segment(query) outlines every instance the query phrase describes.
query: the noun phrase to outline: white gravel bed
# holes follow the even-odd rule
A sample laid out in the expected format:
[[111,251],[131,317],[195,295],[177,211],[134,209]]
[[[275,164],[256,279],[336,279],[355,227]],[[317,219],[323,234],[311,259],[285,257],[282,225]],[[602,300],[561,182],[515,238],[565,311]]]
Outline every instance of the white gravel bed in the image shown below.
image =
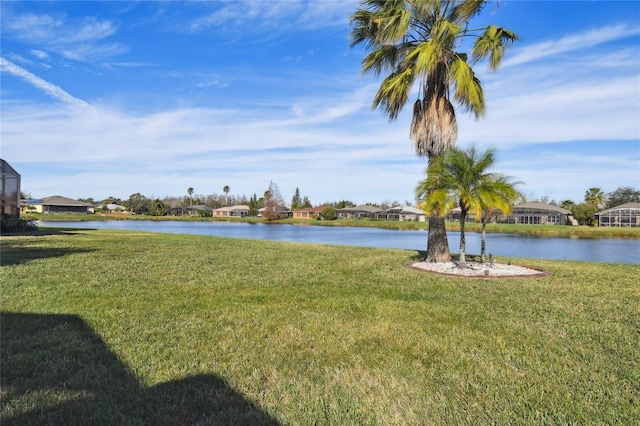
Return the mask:
[[414,268],[420,269],[431,272],[450,275],[475,277],[510,276],[520,276],[541,275],[546,272],[521,266],[497,263],[493,263],[492,267],[489,263],[483,264],[476,262],[467,262],[467,267],[461,268],[457,262],[452,261],[444,263],[418,262],[411,265]]

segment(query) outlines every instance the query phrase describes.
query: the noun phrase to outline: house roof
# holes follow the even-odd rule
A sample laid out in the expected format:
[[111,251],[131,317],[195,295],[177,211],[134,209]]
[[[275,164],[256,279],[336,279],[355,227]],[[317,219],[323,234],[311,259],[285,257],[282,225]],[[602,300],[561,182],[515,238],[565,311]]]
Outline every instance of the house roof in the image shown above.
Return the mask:
[[206,211],[210,211],[214,210],[210,207],[205,205],[193,205],[191,206],[187,206],[186,209],[189,210]]
[[[274,207],[274,211],[281,212],[289,212],[290,210],[288,207],[284,206],[279,206],[279,205]],[[257,210],[260,212],[263,212],[267,210],[269,208],[267,207],[263,207]]]
[[108,203],[110,204],[96,206],[99,208],[105,207],[110,210],[120,209],[122,210],[126,210],[126,207],[124,206],[112,203]]
[[63,196],[55,195],[49,197],[45,197],[40,204],[48,206],[65,206],[86,207],[93,207],[93,205],[85,202],[72,199]]
[[247,211],[250,210],[248,206],[246,205],[236,205],[232,206],[229,206],[216,209],[213,211],[236,211],[243,210]]
[[638,202],[629,202],[631,203],[627,203],[607,209],[601,211],[595,214],[596,215],[604,214],[607,213],[618,210],[629,209],[640,209],[640,203]]
[[564,214],[571,214],[570,211],[557,206],[552,205],[536,201],[532,202],[527,202],[522,204],[516,205],[513,208],[514,210],[519,209],[531,209],[548,211],[552,211]]
[[394,206],[384,212],[390,213],[407,214],[425,215],[426,213],[425,211],[411,206]]
[[349,207],[338,209],[336,210],[339,212],[356,212],[377,213],[383,211],[383,210],[377,207],[369,205],[358,205],[360,206],[353,207]]
[[3,159],[0,159],[0,172],[2,175],[19,176],[21,175],[7,162]]
[[321,213],[326,206],[327,205],[321,205],[323,206],[310,207],[294,210],[295,211],[300,212],[317,213]]

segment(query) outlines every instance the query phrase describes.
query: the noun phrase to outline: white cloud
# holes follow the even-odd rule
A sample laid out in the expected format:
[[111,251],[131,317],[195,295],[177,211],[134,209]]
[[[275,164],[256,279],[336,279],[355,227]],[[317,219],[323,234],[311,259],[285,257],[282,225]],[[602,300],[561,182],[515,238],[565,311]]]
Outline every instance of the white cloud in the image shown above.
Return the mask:
[[[102,20],[92,17],[88,17],[78,20],[71,20],[63,16],[55,17],[47,15],[28,14],[18,15],[11,13],[5,13],[2,20],[3,31],[3,37],[13,38],[37,47],[32,52],[43,52],[43,49],[59,54],[68,59],[78,61],[85,61],[102,60],[119,55],[127,51],[126,47],[118,43],[105,44],[103,40],[116,34],[118,28],[110,21]],[[38,53],[40,59],[46,59]]]
[[197,31],[209,28],[221,27],[228,31],[232,28],[237,28],[239,32],[251,33],[256,31],[273,30],[280,32],[295,30],[311,30],[324,27],[341,26],[346,25],[348,17],[355,8],[356,1],[340,1],[334,0],[312,1],[290,0],[288,1],[242,1],[219,3],[214,3],[215,11],[193,20],[190,25],[190,30]]
[[44,60],[49,58],[49,57],[48,53],[42,50],[34,49],[33,50],[32,48],[31,53],[39,59]]
[[640,27],[630,27],[623,25],[613,25],[577,34],[566,36],[559,39],[532,44],[519,49],[516,54],[508,56],[503,62],[502,67],[521,65],[546,58],[557,56],[564,53],[571,52],[582,49],[589,48],[609,42],[617,40],[640,35]]
[[91,107],[88,103],[80,99],[74,97],[59,87],[48,82],[40,78],[26,70],[12,63],[4,58],[0,58],[0,70],[21,78],[28,83],[43,90],[47,94],[53,98],[75,106],[84,108]]

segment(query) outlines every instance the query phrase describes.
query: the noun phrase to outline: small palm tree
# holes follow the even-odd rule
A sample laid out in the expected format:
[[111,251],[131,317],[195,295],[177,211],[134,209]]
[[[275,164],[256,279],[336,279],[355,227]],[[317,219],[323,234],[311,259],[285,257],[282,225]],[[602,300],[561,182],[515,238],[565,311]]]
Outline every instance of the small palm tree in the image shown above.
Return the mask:
[[496,179],[487,181],[488,186],[486,194],[488,194],[490,198],[481,200],[481,208],[482,212],[480,217],[481,225],[481,263],[486,263],[486,225],[497,212],[507,215],[510,213],[515,203],[522,199],[522,194],[514,187],[521,182],[512,182],[510,177],[499,175],[494,175]]
[[230,187],[227,185],[226,184],[223,188],[223,192],[225,193],[225,201],[227,205],[229,204],[228,201],[228,194],[230,190]]
[[192,200],[192,195],[194,191],[195,190],[191,187],[190,186],[187,190],[189,197],[190,205],[192,205],[193,199]]
[[597,209],[601,208],[604,203],[605,195],[600,188],[596,187],[588,189],[585,193],[585,202],[593,206]]
[[[457,125],[452,100],[457,101],[460,106],[480,117],[485,113],[484,93],[480,82],[470,64],[488,58],[490,70],[496,70],[502,59],[507,46],[518,39],[515,33],[503,28],[492,25],[476,29],[469,26],[470,21],[482,11],[488,1],[467,0],[361,0],[360,6],[351,17],[352,29],[351,35],[352,46],[363,45],[371,52],[362,60],[362,70],[377,75],[388,72],[373,100],[373,108],[382,108],[392,121],[396,119],[409,98],[414,82],[418,87],[418,98],[413,105],[413,114],[410,129],[410,133],[416,153],[421,157],[428,157],[430,163],[454,145],[457,138]],[[450,257],[443,216],[439,213],[430,217],[426,260],[432,262],[448,261]],[[460,51],[463,39],[474,39],[470,59],[468,54]]]
[[416,189],[416,194],[422,208],[431,212],[436,211],[443,216],[456,205],[461,208],[460,223],[460,250],[459,265],[466,266],[465,222],[469,212],[475,213],[476,217],[482,217],[484,212],[494,208],[503,208],[508,210],[508,206],[513,193],[517,193],[507,178],[499,174],[486,172],[495,162],[495,149],[488,149],[483,152],[478,152],[474,147],[470,147],[466,150],[452,148],[443,155],[434,159],[427,170],[427,178],[420,182]]

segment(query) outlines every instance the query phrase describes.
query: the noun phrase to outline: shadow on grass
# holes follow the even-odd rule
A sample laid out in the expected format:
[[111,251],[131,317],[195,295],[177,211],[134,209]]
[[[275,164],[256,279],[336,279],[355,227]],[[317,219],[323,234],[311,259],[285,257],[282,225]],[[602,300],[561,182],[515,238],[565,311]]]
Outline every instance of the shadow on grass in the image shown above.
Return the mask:
[[261,425],[277,425],[276,421],[230,386],[221,378],[214,375],[197,375],[145,388],[128,369],[82,319],[73,315],[46,315],[2,312],[0,316],[0,337],[2,350],[0,354],[1,401],[0,420],[1,425],[44,424],[162,424]]
[[91,249],[87,249],[40,247],[33,247],[30,242],[24,242],[17,239],[13,239],[9,241],[5,240],[1,240],[2,254],[0,258],[0,266],[17,265],[38,259],[60,257],[76,253],[85,253],[95,251]]

